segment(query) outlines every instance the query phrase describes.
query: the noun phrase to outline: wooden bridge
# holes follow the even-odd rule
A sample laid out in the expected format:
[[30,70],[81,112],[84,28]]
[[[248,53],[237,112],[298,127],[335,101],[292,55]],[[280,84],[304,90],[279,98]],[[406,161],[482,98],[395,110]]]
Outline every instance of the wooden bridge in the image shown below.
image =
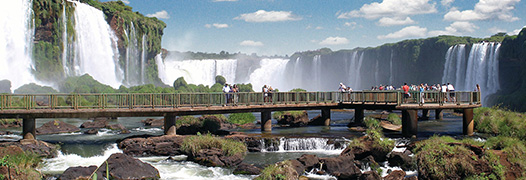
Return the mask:
[[173,94],[151,93],[117,94],[0,94],[0,118],[23,118],[23,139],[30,139],[35,137],[35,124],[36,118],[77,118],[100,117],[139,117],[164,116],[165,120],[164,127],[165,134],[176,134],[175,122],[176,116],[191,115],[254,112],[261,112],[261,131],[271,131],[271,111],[303,110],[321,110],[321,115],[326,121],[325,125],[330,125],[330,109],[355,109],[355,122],[362,122],[364,117],[364,110],[402,110],[402,134],[408,138],[417,134],[418,126],[418,109],[426,116],[429,110],[436,110],[436,119],[442,119],[442,109],[463,109],[463,133],[469,135],[473,134],[473,108],[480,107],[480,92],[465,92],[441,93],[436,91],[416,92],[410,92],[410,98],[405,98],[403,92],[397,91],[355,91],[346,93],[336,92],[276,92],[266,95],[262,93],[183,93]]

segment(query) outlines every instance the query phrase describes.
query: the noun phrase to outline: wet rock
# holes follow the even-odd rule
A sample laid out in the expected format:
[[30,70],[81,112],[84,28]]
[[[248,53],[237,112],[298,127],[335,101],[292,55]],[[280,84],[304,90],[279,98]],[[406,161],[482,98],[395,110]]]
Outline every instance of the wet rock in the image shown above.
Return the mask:
[[391,166],[398,166],[407,171],[408,170],[412,170],[414,169],[413,164],[413,158],[409,155],[411,155],[411,152],[406,150],[407,151],[401,152],[391,152],[388,156],[388,161]]
[[319,164],[319,158],[315,155],[307,154],[303,154],[300,158],[296,159],[303,164],[306,170],[307,171],[308,171],[313,168],[317,165]]
[[386,160],[387,158],[387,154],[390,152],[373,146],[374,142],[371,140],[367,139],[367,137],[361,137],[360,142],[362,142],[362,146],[348,147],[342,151],[341,156],[345,156],[354,157],[354,159],[359,160],[371,155],[373,156],[375,161],[378,162],[382,162]]
[[84,134],[88,134],[93,135],[94,134],[98,134],[98,130],[100,129],[90,129],[86,131],[84,131]]
[[[115,153],[110,156],[99,168],[97,172],[99,179],[102,179],[102,177],[105,177],[108,179],[124,180],[139,179],[160,179],[160,175],[158,170],[150,164],[142,162],[142,161],[131,156],[121,153]],[[110,177],[106,177],[106,172],[108,170]]]
[[77,127],[67,123],[57,120],[52,120],[54,121],[50,121],[44,124],[40,127],[36,129],[36,134],[38,135],[47,134],[51,134],[68,133],[77,132],[81,130]]
[[23,151],[30,152],[37,154],[41,157],[50,158],[56,157],[58,153],[59,146],[48,143],[43,141],[31,139],[22,139],[22,140],[15,142],[6,142],[0,143],[0,147],[4,148],[7,147],[12,146],[21,148]]
[[299,115],[295,116],[286,111],[285,111],[283,115],[278,119],[277,118],[277,123],[281,125],[288,125],[292,127],[296,127],[303,126],[307,125],[309,122],[308,114],[307,111],[303,111],[301,115]]
[[249,123],[245,124],[236,126],[242,129],[255,129],[260,128],[255,125],[257,124],[252,123]]
[[340,157],[320,158],[320,162],[323,163],[322,168],[324,171],[332,175],[337,177],[339,179],[356,179],[360,177],[362,173],[361,174],[360,168],[356,166],[352,158],[351,157],[339,156]]
[[402,180],[404,179],[406,174],[405,171],[399,170],[394,170],[385,177],[384,176],[384,180]]
[[291,160],[290,160],[292,167],[297,173],[298,174],[303,174],[305,170],[305,166],[299,161],[295,159]]
[[62,175],[57,179],[60,180],[75,180],[90,179],[92,174],[97,168],[97,166],[92,166],[86,167],[78,166],[76,167],[70,167],[64,171]]
[[105,119],[96,119],[93,121],[89,122],[85,122],[82,124],[81,124],[80,128],[103,128],[107,126],[108,124],[107,120]]
[[126,134],[130,133],[130,131],[122,125],[120,124],[111,124],[104,127],[112,130],[119,130],[121,134]]
[[144,123],[144,126],[146,126],[159,127],[164,126],[164,119],[157,119],[149,118],[145,120],[140,121]]
[[213,148],[209,148],[211,149],[203,149],[199,150],[196,154],[188,154],[188,159],[186,160],[192,161],[205,166],[214,167],[235,167],[239,165],[242,161],[244,157],[240,154],[238,154],[231,156],[226,156],[221,149]]
[[259,175],[261,173],[261,169],[253,165],[244,163],[240,163],[236,168],[233,173],[235,174],[252,175]]
[[365,172],[361,175],[359,179],[362,180],[380,180],[383,178],[375,171],[369,171]]
[[0,135],[12,135],[13,133],[9,131],[0,131]]
[[118,143],[118,146],[125,154],[135,156],[168,156],[183,155],[183,153],[180,149],[182,143],[185,137],[181,136],[174,135],[170,136],[166,135],[164,136],[143,138],[139,137],[133,138],[128,138]]
[[7,128],[18,127],[22,127],[22,119],[1,119],[0,126],[0,128]]
[[324,118],[320,115],[318,115],[312,119],[308,122],[308,125],[317,126],[324,126],[328,124],[326,123],[330,123],[330,119]]

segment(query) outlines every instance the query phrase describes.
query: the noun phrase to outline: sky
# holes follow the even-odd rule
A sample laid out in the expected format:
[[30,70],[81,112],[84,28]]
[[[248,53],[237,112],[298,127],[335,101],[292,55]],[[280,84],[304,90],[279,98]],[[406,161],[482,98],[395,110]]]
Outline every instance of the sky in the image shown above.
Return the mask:
[[407,39],[414,39],[446,35],[481,37],[488,37],[500,32],[511,34],[518,34],[519,30],[526,26],[526,2],[519,0],[377,0],[373,1],[359,0],[121,0],[143,15],[158,18],[166,23],[161,47],[171,51],[186,51],[216,53],[223,51],[234,53],[239,52],[249,54],[255,53],[259,55],[291,55],[296,52],[314,50],[327,47],[334,51],[342,49],[353,49],[359,47],[374,47]]

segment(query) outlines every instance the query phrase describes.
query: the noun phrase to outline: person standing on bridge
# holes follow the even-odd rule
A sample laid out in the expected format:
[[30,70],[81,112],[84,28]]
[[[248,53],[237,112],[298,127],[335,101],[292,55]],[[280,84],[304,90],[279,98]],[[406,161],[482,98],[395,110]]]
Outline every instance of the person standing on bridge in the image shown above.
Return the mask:
[[225,85],[222,90],[225,94],[225,105],[227,105],[230,97],[229,94],[231,89],[230,89],[229,85],[225,83]]
[[264,103],[268,102],[268,90],[267,85],[264,85],[262,88],[263,95],[264,99]]
[[404,82],[404,86],[402,86],[402,90],[404,91],[404,102],[405,104],[407,100],[410,96],[409,91],[409,87],[406,82],[405,84]]
[[453,85],[449,83],[446,84],[448,84],[447,86],[448,92],[449,90],[450,99],[451,101],[456,102],[455,93],[455,89]]
[[419,88],[420,96],[420,106],[421,106],[425,103],[424,99],[424,95],[425,87],[423,84],[420,84]]

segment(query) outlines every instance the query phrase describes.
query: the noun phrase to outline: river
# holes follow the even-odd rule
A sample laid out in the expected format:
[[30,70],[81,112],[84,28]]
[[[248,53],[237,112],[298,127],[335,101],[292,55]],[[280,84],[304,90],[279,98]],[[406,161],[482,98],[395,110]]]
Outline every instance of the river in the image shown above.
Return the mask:
[[[297,158],[304,154],[314,154],[320,157],[338,156],[345,147],[336,147],[331,144],[327,144],[328,139],[344,142],[356,137],[364,136],[362,132],[349,131],[346,126],[355,114],[351,111],[331,111],[331,127],[317,126],[311,126],[294,128],[282,127],[273,127],[272,132],[262,134],[259,129],[249,130],[238,130],[245,133],[260,136],[276,136],[281,137],[279,146],[262,152],[249,152],[243,162],[262,167],[280,161]],[[116,141],[131,136],[147,134],[152,135],[162,135],[163,129],[146,127],[141,122],[145,117],[129,117],[109,120],[109,124],[120,123],[130,130],[131,134],[120,134],[115,131],[105,129],[101,129],[97,135],[86,135],[82,133],[70,133],[51,135],[38,135],[37,139],[52,143],[61,144],[61,149],[57,158],[45,159],[40,169],[43,173],[52,174],[60,174],[69,167],[78,166],[101,165],[111,154],[121,152],[117,147]],[[251,179],[256,176],[232,175],[233,169],[214,167],[205,167],[189,161],[184,161],[185,156],[166,157],[162,156],[155,156],[151,157],[141,157],[140,159],[151,164],[159,170],[162,179],[227,179],[231,180],[240,179]],[[438,121],[434,120],[419,121],[418,128],[418,139],[424,139],[436,134],[454,136],[462,136],[462,118],[446,112],[443,120]],[[401,133],[386,133],[386,136],[395,140],[399,143],[405,143],[409,140],[401,138]],[[60,120],[79,127],[87,119],[79,119],[69,118]],[[20,135],[5,135],[0,138],[7,141],[21,139]],[[321,176],[313,174],[306,175],[313,179],[336,179],[331,176]],[[395,170],[399,167],[390,167],[384,161],[382,177],[386,175],[388,169]],[[37,127],[54,119],[37,119]],[[308,111],[310,118],[316,117],[321,111]],[[21,133],[21,128],[9,129],[17,134]],[[254,113],[257,119],[261,118],[259,113]],[[406,172],[411,176],[417,172]],[[366,115],[376,112],[367,111]],[[429,117],[434,117],[432,110]],[[404,150],[395,148],[396,152]]]

